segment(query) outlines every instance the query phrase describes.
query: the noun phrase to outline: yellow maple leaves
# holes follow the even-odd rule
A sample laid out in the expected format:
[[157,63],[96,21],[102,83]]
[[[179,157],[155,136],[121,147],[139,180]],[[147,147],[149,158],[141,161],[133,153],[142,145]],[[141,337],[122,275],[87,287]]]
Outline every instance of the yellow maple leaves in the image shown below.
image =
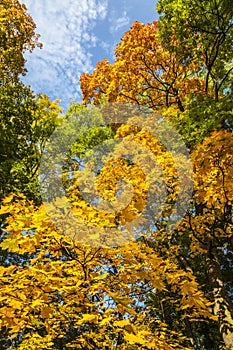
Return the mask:
[[189,217],[189,224],[194,231],[198,233],[198,237],[205,241],[206,239],[215,237],[219,239],[233,236],[232,235],[232,217],[233,189],[232,184],[233,162],[232,152],[233,148],[233,142],[232,133],[224,131],[215,132],[203,142],[203,144],[199,145],[192,156],[195,169],[195,194],[194,199],[199,211],[195,217]]
[[83,74],[80,79],[84,103],[88,103],[92,101],[96,104],[100,104],[102,100],[110,102],[122,102],[126,101],[149,107],[156,109],[174,105],[178,109],[182,110],[185,97],[190,93],[200,92],[204,92],[204,82],[193,74],[197,68],[196,64],[192,62],[185,65],[181,65],[176,58],[176,56],[168,51],[159,43],[157,22],[150,23],[146,25],[139,22],[135,22],[129,31],[124,34],[121,41],[117,46],[115,50],[116,61],[110,65],[106,59],[97,64],[95,69],[92,74]]
[[[68,324],[75,330],[87,329],[70,342],[71,346],[82,349],[83,344],[90,349],[94,340],[95,346],[103,343],[110,347],[116,339],[122,339],[122,347],[136,349],[141,346],[150,349],[162,348],[167,349],[178,349],[183,340],[182,335],[176,335],[178,340],[174,340],[175,335],[170,331],[166,324],[158,324],[156,330],[152,333],[148,314],[140,304],[148,293],[162,293],[166,300],[171,300],[176,311],[182,312],[182,319],[187,318],[194,322],[200,319],[216,319],[210,311],[212,305],[201,288],[191,270],[181,269],[178,264],[180,245],[164,246],[169,237],[165,231],[161,230],[145,233],[141,239],[113,249],[89,247],[64,236],[49,219],[43,207],[37,208],[24,197],[11,196],[3,200],[1,214],[7,216],[4,229],[7,234],[0,247],[18,254],[30,254],[27,265],[0,269],[2,294],[0,311],[1,317],[1,326],[9,328],[12,338],[17,337],[23,329],[32,329],[32,349],[36,349],[46,338],[49,345],[59,337],[63,337],[68,330]],[[213,233],[205,228],[213,223],[217,216],[220,220],[222,214],[231,215],[223,211],[232,199],[230,190],[232,159],[230,151],[232,144],[232,134],[216,133],[193,153],[195,169],[196,192],[195,199],[206,206],[201,216],[191,217],[191,225],[202,238]],[[112,172],[111,163],[107,163],[99,178],[98,191],[112,200],[116,191],[115,185],[120,175],[129,179],[136,190],[131,204],[136,216],[140,213],[147,198],[147,188],[144,183],[144,178],[137,167],[127,168],[128,164],[120,158]],[[165,173],[165,179],[172,190],[175,199],[177,183],[175,166],[161,144],[149,134],[138,130],[134,132],[127,126],[118,128],[117,137],[122,136],[139,141],[143,137],[144,145],[156,154]],[[219,203],[215,207],[209,197],[210,186],[219,199]],[[191,227],[188,218],[180,226],[180,234]],[[46,330],[46,336],[42,339],[36,336],[43,324]],[[76,208],[83,209],[77,195],[74,204]],[[127,210],[122,210],[121,215],[122,223],[124,215],[129,220]],[[192,243],[200,253],[200,248],[194,237]],[[99,218],[93,215],[93,221],[99,226]],[[203,159],[203,151],[208,148],[207,157]],[[26,337],[19,346],[24,350]],[[75,184],[72,189],[76,195]],[[105,191],[108,185],[110,193]],[[218,156],[216,163],[216,151]]]
[[[9,238],[20,240],[19,226],[23,237],[23,227],[17,223],[14,227],[13,219],[16,223],[22,221],[22,225],[31,226],[32,234],[24,237],[29,243],[32,237],[40,236],[36,243],[36,253],[28,244],[28,252],[33,254],[28,263],[23,267],[18,266],[7,268],[1,268],[1,288],[4,305],[0,307],[1,321],[1,326],[11,330],[12,337],[19,335],[22,330],[31,329],[31,338],[30,345],[31,349],[36,349],[48,341],[48,349],[58,337],[63,337],[71,326],[74,329],[83,329],[82,333],[71,341],[71,345],[78,349],[85,344],[88,349],[93,341],[96,345],[105,343],[108,347],[119,337],[123,339],[122,347],[136,349],[140,346],[144,346],[148,349],[155,349],[160,346],[166,349],[176,348],[172,339],[169,340],[169,330],[165,327],[164,337],[156,333],[151,332],[147,314],[137,303],[138,296],[154,288],[161,291],[166,289],[166,283],[183,286],[178,280],[179,272],[176,265],[168,260],[164,261],[147,245],[137,242],[132,242],[126,246],[110,249],[87,247],[74,242],[60,233],[56,229],[47,218],[43,208],[39,209],[33,208],[32,204],[22,199],[15,200],[14,210],[7,219],[11,228]],[[187,300],[185,308],[201,309],[204,314],[203,296],[199,295],[201,304],[189,305]],[[21,213],[30,211],[29,219],[27,223]],[[38,332],[41,327],[45,327],[45,336],[41,338]],[[24,336],[20,348],[25,349],[27,336]],[[10,248],[10,240],[7,238],[3,249]],[[180,294],[191,293],[191,288],[186,288]],[[12,202],[6,200],[4,206],[11,206]],[[14,251],[20,253],[22,248],[18,247]],[[67,256],[64,261],[60,256]],[[34,225],[36,219],[38,230]],[[185,305],[182,300],[181,307]],[[13,238],[16,233],[18,238]],[[182,278],[186,275],[183,271]],[[195,285],[196,291],[199,286]]]
[[225,205],[229,205],[233,202],[232,192],[233,155],[232,157],[233,141],[233,137],[232,133],[224,131],[215,132],[201,144],[193,154],[193,158],[195,162],[196,172],[195,180],[196,180],[197,193],[196,198],[201,202],[205,202],[208,209],[214,209],[224,211]]

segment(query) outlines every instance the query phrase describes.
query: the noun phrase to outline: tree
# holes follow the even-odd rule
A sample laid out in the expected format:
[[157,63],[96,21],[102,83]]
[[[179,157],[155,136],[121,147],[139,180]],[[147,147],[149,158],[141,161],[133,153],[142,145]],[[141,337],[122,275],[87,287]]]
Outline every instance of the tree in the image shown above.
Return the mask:
[[7,236],[1,244],[2,248],[18,254],[31,253],[31,259],[23,266],[15,264],[1,269],[1,327],[9,331],[9,347],[20,349],[68,349],[74,347],[78,349],[137,349],[140,345],[141,349],[189,349],[189,342],[181,330],[175,331],[169,329],[159,316],[151,318],[144,304],[147,293],[162,291],[170,295],[171,291],[176,294],[175,306],[179,312],[192,318],[213,318],[208,309],[211,305],[201,291],[193,274],[180,269],[172,258],[162,259],[157,252],[146,243],[135,241],[123,246],[110,249],[92,247],[73,241],[58,230],[48,217],[43,207],[37,208],[23,196],[15,197],[11,196],[3,201],[1,214],[9,213],[6,228]]
[[[214,312],[218,315],[220,333],[227,349],[232,347],[232,287],[229,279],[232,263],[232,249],[225,240],[231,242],[232,218],[232,201],[227,194],[231,189],[231,184],[227,181],[232,164],[231,160],[232,146],[232,30],[232,9],[228,1],[193,2],[185,1],[178,2],[162,0],[158,2],[158,10],[162,15],[160,19],[159,34],[162,42],[170,52],[176,53],[177,59],[182,62],[192,61],[198,63],[197,74],[205,79],[205,97],[193,95],[186,110],[177,121],[177,115],[174,111],[172,119],[191,147],[195,149],[198,142],[203,142],[193,154],[194,163],[199,162],[195,170],[199,179],[196,191],[200,200],[197,204],[195,196],[194,205],[189,216],[189,230],[202,247],[205,258],[204,264],[209,282],[209,288],[212,294],[215,305]],[[213,197],[212,206],[208,201]],[[219,132],[211,133],[214,130],[219,130]],[[214,151],[215,147],[221,151]],[[223,129],[229,131],[224,133]]]
[[1,19],[0,32],[1,52],[0,73],[0,81],[2,85],[10,81],[17,81],[19,74],[25,74],[26,70],[25,66],[25,59],[23,55],[26,50],[32,51],[36,46],[40,47],[42,46],[38,41],[39,35],[35,35],[35,24],[32,18],[27,12],[26,6],[17,0],[2,0],[0,6],[0,15]]
[[[231,46],[232,38],[231,11],[225,17],[224,10],[217,2],[213,10],[206,6],[207,18],[203,15],[202,5],[192,5],[184,0],[182,6],[176,6],[177,2],[163,2],[166,13],[162,16],[158,24],[155,22],[145,25],[136,21],[130,30],[124,34],[115,51],[116,61],[110,65],[106,59],[97,64],[92,74],[88,73],[82,75],[80,79],[84,103],[119,102],[127,102],[148,107],[160,112],[173,124],[184,138],[188,147],[192,150],[198,142],[202,142],[212,131],[224,129],[232,131],[232,113],[233,109],[232,98],[232,59]],[[214,29],[218,24],[218,15],[222,20],[224,28],[215,35],[207,30],[210,22]],[[195,32],[197,24],[205,29],[200,29],[200,36]],[[163,3],[158,2],[158,8],[162,13]],[[212,61],[210,69],[207,59]],[[173,18],[171,25],[169,20]]]
[[[139,107],[144,106],[160,111],[179,131],[193,155],[195,178],[199,177],[200,182],[196,185],[193,200],[183,226],[178,227],[169,238],[160,228],[154,241],[147,243],[165,258],[172,256],[180,267],[195,274],[206,295],[210,295],[214,304],[213,314],[218,317],[219,335],[216,323],[197,323],[194,328],[188,319],[184,317],[184,324],[180,322],[181,316],[174,307],[173,302],[177,296],[164,293],[152,293],[148,300],[151,310],[151,315],[155,316],[154,308],[158,308],[160,316],[174,329],[183,329],[195,348],[218,349],[222,341],[227,349],[231,349],[232,339],[232,287],[229,276],[232,265],[232,249],[225,241],[231,242],[232,208],[231,199],[226,201],[224,193],[231,191],[231,185],[226,178],[232,173],[230,159],[232,151],[232,43],[232,10],[226,11],[230,4],[225,1],[213,1],[203,4],[184,1],[179,2],[175,1],[159,1],[158,8],[162,15],[158,24],[143,25],[137,22],[132,27],[124,36],[115,51],[116,59],[112,65],[105,60],[97,64],[96,68],[92,74],[84,74],[81,78],[84,103],[91,103],[129,101]],[[215,165],[206,166],[211,159],[216,159],[222,170]],[[208,196],[212,196],[212,206],[211,211],[206,201]],[[199,152],[201,170],[198,166],[197,152]],[[218,176],[219,187],[215,186],[216,182],[215,176]],[[208,174],[209,182],[204,178],[203,174]],[[224,206],[218,211],[219,203]],[[226,239],[225,226],[228,226]],[[197,195],[201,202],[196,201]],[[215,147],[221,152],[214,151]],[[216,231],[223,233],[216,235]],[[192,253],[196,248],[196,254]],[[222,192],[223,198],[219,197]]]
[[[1,200],[11,192],[25,193],[27,197],[33,199],[38,205],[41,201],[39,192],[37,179],[39,162],[44,143],[50,135],[59,121],[58,115],[61,110],[56,103],[49,101],[48,96],[35,96],[29,87],[24,86],[20,80],[20,76],[26,73],[24,53],[27,49],[31,52],[36,46],[42,47],[38,40],[39,36],[35,34],[35,25],[32,19],[28,13],[25,6],[16,0],[8,1],[3,0],[0,4],[0,45],[1,51],[0,74],[0,136],[1,140],[0,151],[0,196]],[[22,255],[5,251],[1,249],[0,258],[1,267],[16,264],[23,265],[29,257],[30,253],[26,253]],[[0,336],[1,347],[8,346],[8,330],[2,329]],[[4,230],[5,224],[7,214],[1,217],[0,224],[0,240],[2,241],[6,234]]]
[[20,76],[26,73],[24,54],[26,50],[31,52],[36,46],[42,47],[38,40],[39,36],[35,34],[35,24],[30,16],[27,12],[26,6],[18,1],[7,1],[3,0],[0,5],[1,17],[0,37],[1,39],[1,52],[0,79],[1,83],[0,88],[0,134],[1,138],[0,155],[1,164],[0,171],[0,196],[2,197],[10,193],[11,191],[25,193],[30,198],[34,197],[37,202],[40,201],[39,196],[36,177],[41,154],[44,144],[59,122],[59,115],[61,109],[56,102],[49,101],[48,97],[44,95],[35,96],[29,87],[24,86],[20,80]]
[[197,73],[205,79],[205,89],[206,93],[213,91],[216,103],[219,100],[220,96],[231,93],[229,83],[231,81],[233,69],[232,62],[232,46],[233,26],[232,22],[233,12],[232,7],[229,0],[194,1],[188,0],[177,1],[169,0],[158,0],[157,9],[161,15],[160,20],[160,36],[166,47],[171,52],[177,52],[179,59],[183,62],[188,60],[197,63]]
[[[232,120],[232,112],[233,108],[232,101],[232,83],[233,79],[232,52],[233,27],[232,20],[233,15],[232,8],[228,0],[195,1],[183,0],[178,2],[170,0],[159,0],[157,6],[157,10],[161,14],[159,22],[159,36],[162,43],[171,54],[173,53],[181,64],[186,64],[191,61],[196,67],[195,75],[203,79],[205,87],[205,95],[196,93],[189,96],[188,105],[184,114],[173,114],[172,120],[186,139],[191,148],[195,147],[195,143],[202,142],[212,131],[224,129],[232,132],[233,127]],[[181,118],[181,123],[175,121]],[[178,125],[182,125],[181,129]]]
[[[0,214],[7,215],[5,229],[6,235],[1,245],[2,249],[17,255],[30,254],[23,265],[17,262],[7,267],[1,267],[2,281],[2,330],[9,331],[9,341],[6,346],[20,349],[53,348],[57,349],[74,347],[82,349],[101,348],[137,349],[139,347],[146,349],[162,348],[167,349],[188,349],[190,344],[182,329],[170,329],[165,320],[161,320],[158,309],[152,319],[144,304],[149,294],[164,292],[168,299],[175,293],[175,308],[180,315],[192,318],[213,318],[208,309],[211,304],[200,289],[192,272],[180,269],[174,257],[160,257],[161,253],[152,246],[154,235],[150,240],[134,241],[125,245],[113,248],[95,247],[96,235],[90,235],[88,225],[95,224],[99,232],[104,223],[95,215],[88,219],[86,225],[82,225],[83,235],[89,238],[89,245],[81,243],[64,236],[48,217],[43,206],[39,208],[23,196],[12,196],[4,199]],[[81,206],[83,201],[78,191],[76,176],[70,182],[66,175],[67,171],[75,169],[80,172],[84,166],[86,152],[90,155],[92,147],[114,135],[109,127],[101,127],[100,113],[98,108],[73,105],[69,109],[67,119],[72,118],[72,127],[64,125],[58,133],[59,147],[73,136],[74,130],[77,138],[65,162],[64,175],[65,183],[74,212],[82,218],[84,223],[87,210],[91,216],[93,209],[90,205]],[[139,179],[141,172],[137,167],[120,162],[113,173],[106,164],[99,174],[99,192],[103,191],[111,199],[115,183],[125,170],[129,181],[136,186],[137,195],[133,198],[129,208],[139,216],[141,210],[138,206],[144,195],[144,189],[140,187],[140,183],[145,187],[144,182]],[[171,165],[171,160],[160,143],[152,139],[150,134],[145,136],[153,152],[161,153],[161,164],[168,162],[167,178],[174,169]],[[116,137],[142,139],[142,130],[135,130],[134,134],[123,124],[117,131]],[[61,214],[64,224],[70,228],[70,237],[76,239],[73,232],[77,229],[63,210]],[[130,210],[123,210],[119,218],[122,225],[129,219]],[[53,142],[48,148],[53,147],[57,153],[57,144]],[[57,213],[55,224],[61,219]],[[177,180],[171,178],[170,188],[173,183]],[[77,214],[78,205],[83,210]],[[109,215],[105,215],[104,227]]]
[[59,122],[59,113],[61,110],[57,103],[50,101],[47,96],[42,96],[35,97],[28,87],[24,87],[22,83],[14,84],[6,84],[1,87],[0,94],[0,118],[1,122],[0,131],[1,140],[0,153],[1,164],[0,171],[0,194],[1,198],[12,192],[16,192],[25,193],[30,198],[32,198],[39,203],[40,199],[37,182],[38,168],[44,144]]
[[[0,152],[0,199],[8,195],[13,191],[17,193],[24,193],[28,198],[33,199],[38,205],[41,201],[38,185],[38,168],[44,144],[60,121],[59,114],[61,110],[57,103],[49,100],[47,96],[43,95],[36,96],[28,86],[24,86],[20,79],[20,74],[25,74],[26,70],[24,66],[25,60],[23,55],[26,50],[32,51],[34,47],[41,46],[38,42],[38,35],[34,34],[35,25],[24,5],[17,1],[2,1],[0,5],[1,19],[0,31],[1,45],[0,82],[0,135],[1,139]],[[8,265],[15,261],[23,263],[26,256],[22,257],[1,251],[1,264]],[[1,241],[4,236],[4,224],[5,216],[1,220]]]
[[[233,339],[233,330],[232,326],[233,322],[232,293],[232,284],[226,274],[227,268],[231,270],[232,256],[232,243],[233,213],[232,183],[233,157],[232,159],[233,141],[232,133],[222,131],[213,133],[210,137],[206,139],[202,145],[199,145],[193,155],[195,170],[195,178],[196,192],[194,196],[194,213],[190,212],[187,225],[191,233],[192,241],[192,250],[196,255],[199,246],[206,257],[206,268],[210,289],[214,303],[213,308],[213,312],[218,318],[220,332],[227,349],[232,349]],[[231,264],[228,268],[226,264]]]
[[158,26],[156,22],[145,25],[139,22],[135,22],[132,26],[130,30],[123,35],[121,42],[117,47],[115,51],[116,61],[110,65],[106,59],[98,63],[93,74],[83,74],[80,79],[84,104],[93,100],[96,104],[100,103],[104,95],[104,102],[128,102],[152,108],[155,110],[175,105],[180,111],[183,111],[185,98],[188,94],[204,91],[203,81],[194,75],[197,67],[193,62],[181,65],[174,54],[169,52],[158,40]]

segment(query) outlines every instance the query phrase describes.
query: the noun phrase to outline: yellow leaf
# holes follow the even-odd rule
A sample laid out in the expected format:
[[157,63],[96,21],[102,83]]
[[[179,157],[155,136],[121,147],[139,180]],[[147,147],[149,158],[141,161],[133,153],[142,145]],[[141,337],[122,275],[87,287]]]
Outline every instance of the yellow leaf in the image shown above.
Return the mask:
[[45,307],[42,307],[41,312],[41,317],[44,318],[49,318],[50,315],[52,310],[51,309],[51,308],[47,306],[43,306]]
[[129,319],[125,319],[125,320],[116,321],[114,322],[114,326],[119,327],[123,327],[130,324],[130,320]]
[[135,345],[137,343],[142,345],[146,343],[145,339],[137,335],[126,333],[124,337],[126,341],[127,340],[129,343],[130,344]]
[[92,322],[96,321],[97,317],[96,315],[86,314],[81,315],[83,316],[82,321],[85,322]]
[[106,317],[108,318],[104,318],[99,324],[102,326],[109,323],[111,320],[112,322],[112,317]]

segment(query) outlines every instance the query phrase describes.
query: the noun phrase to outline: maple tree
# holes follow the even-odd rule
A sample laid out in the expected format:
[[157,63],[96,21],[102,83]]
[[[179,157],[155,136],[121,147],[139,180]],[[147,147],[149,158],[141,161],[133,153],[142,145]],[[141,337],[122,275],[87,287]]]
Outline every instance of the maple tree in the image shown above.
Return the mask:
[[[204,141],[203,148],[209,143],[222,150],[222,130],[228,130],[228,148],[223,152],[228,158],[232,152],[231,134],[232,130],[232,28],[232,13],[227,2],[212,1],[205,5],[184,0],[180,2],[172,1],[159,1],[158,9],[162,15],[158,25],[154,23],[145,25],[135,22],[129,32],[125,33],[115,52],[116,58],[114,63],[110,64],[105,60],[98,63],[92,74],[84,74],[81,78],[84,104],[92,102],[96,104],[102,102],[129,101],[139,106],[147,106],[159,111],[177,128],[191,150],[202,149],[197,144]],[[227,247],[225,239],[231,241],[231,228],[228,227],[228,238],[223,232],[227,222],[232,225],[232,204],[231,200],[226,204],[224,198],[215,197],[224,192],[215,187],[210,188],[211,181],[215,182],[212,169],[206,165],[201,171],[202,184],[196,187],[197,194],[204,185],[209,196],[213,197],[213,206],[218,207],[218,203],[225,203],[223,211],[228,213],[227,217],[216,210],[204,215],[198,211],[206,206],[206,198],[202,197],[200,204],[194,199],[186,220],[186,229],[180,228],[169,238],[160,231],[156,242],[152,243],[155,250],[162,251],[165,257],[173,255],[183,268],[196,274],[207,293],[211,294],[216,306],[220,303],[221,307],[212,310],[219,318],[219,330],[226,347],[230,349],[232,344],[232,309],[231,305],[232,287],[229,277],[232,265],[231,248]],[[184,327],[193,346],[218,349],[221,341],[215,323],[204,324],[198,324],[195,329],[186,319]],[[160,292],[160,303],[157,295],[151,295],[149,303],[151,308],[159,305],[161,317],[168,322],[170,327],[174,327],[174,318],[178,323],[178,329],[181,329],[180,317],[174,309],[171,300]],[[228,170],[229,164],[222,154],[216,152],[213,157],[223,164],[222,170],[231,176],[232,172]],[[212,151],[208,146],[200,151],[200,159],[203,163],[203,153],[207,160]],[[214,234],[217,226],[222,235],[215,237],[208,237],[208,231]],[[210,182],[204,183],[203,172],[210,176]],[[192,250],[200,248],[201,254],[192,254]],[[204,244],[205,249],[201,250],[197,238]],[[194,167],[196,160],[196,150],[193,154]],[[173,89],[179,83],[176,96]],[[192,220],[199,226],[193,229]],[[225,187],[231,192],[230,182]],[[200,238],[200,228],[205,237]],[[220,266],[225,266],[222,272]],[[220,171],[214,170],[217,175]]]
[[[232,133],[222,131],[220,132],[215,132],[201,144],[193,154],[194,161],[196,166],[195,177],[196,192],[194,199],[196,215],[189,214],[188,219],[188,226],[192,233],[192,241],[191,245],[194,255],[197,253],[198,247],[206,254],[206,260],[207,274],[212,292],[212,296],[214,301],[213,311],[218,317],[221,335],[227,348],[231,349],[233,342],[233,331],[232,327],[233,319],[233,312],[231,299],[232,287],[232,281],[225,275],[223,278],[224,270],[221,272],[221,264],[225,265],[226,272],[226,265],[232,260],[232,230],[233,226],[232,217],[232,192],[232,180],[233,160],[232,156],[233,142],[233,137]],[[227,255],[229,258],[227,264],[225,260]],[[205,155],[203,158],[203,150]]]
[[[192,6],[189,1],[184,0],[181,5],[174,1],[162,1],[158,3],[158,10],[162,13],[160,21],[151,23],[145,25],[139,22],[135,22],[129,31],[125,33],[115,50],[115,60],[112,64],[105,59],[97,64],[92,74],[86,73],[81,76],[80,80],[84,103],[121,102],[128,102],[141,106],[145,106],[159,111],[170,120],[184,138],[188,147],[193,148],[197,142],[202,142],[212,131],[224,129],[232,130],[232,112],[233,108],[232,99],[232,14],[230,10],[225,17],[225,5],[221,8],[221,1],[206,6],[206,16],[202,15],[202,5]],[[209,33],[208,29],[209,22],[213,28]],[[222,23],[222,27],[218,29],[218,23]],[[172,16],[172,25],[169,24]]]
[[139,347],[147,349],[189,349],[188,341],[182,332],[170,331],[167,326],[159,317],[153,318],[149,317],[147,308],[143,305],[145,296],[148,292],[165,291],[169,288],[176,293],[176,308],[189,317],[213,318],[208,309],[211,304],[201,291],[193,274],[180,269],[175,261],[169,258],[162,259],[156,251],[145,242],[133,242],[123,246],[110,249],[92,247],[78,243],[65,236],[52,224],[43,207],[37,208],[23,196],[12,196],[4,199],[1,214],[9,213],[5,230],[8,234],[0,246],[4,249],[21,254],[30,252],[32,258],[23,266],[14,264],[6,268],[1,268],[2,293],[1,326],[8,328],[13,348],[25,349],[73,347],[79,349],[106,348],[135,349]]
[[[195,324],[217,322],[218,311],[211,313],[211,307],[216,308],[207,291],[205,295],[191,267],[184,267],[180,264],[182,247],[173,234],[169,235],[161,228],[155,232],[151,231],[141,239],[113,249],[93,247],[79,243],[69,238],[59,231],[47,215],[43,206],[38,208],[24,196],[12,196],[3,200],[1,215],[9,213],[5,228],[7,235],[1,245],[2,248],[18,254],[30,253],[31,256],[23,266],[15,264],[1,269],[2,279],[2,327],[9,330],[10,343],[13,348],[25,349],[50,348],[78,348],[82,349],[103,348],[135,349],[139,347],[147,349],[187,349],[196,344],[191,341],[187,328],[192,329],[191,334],[195,333]],[[204,202],[202,196],[207,196],[209,208],[214,210],[212,197],[206,189],[206,182],[211,184],[212,176],[218,177],[217,192],[219,196],[224,195],[229,183],[232,163],[229,151],[233,145],[229,142],[231,135],[218,133],[212,137],[220,141],[227,149],[221,149],[223,156],[221,163],[226,168],[225,189],[221,187],[223,183],[213,166],[208,166],[212,159],[208,157],[200,176],[198,170],[195,180],[197,190],[196,201]],[[198,253],[203,255],[202,239],[208,243],[209,237],[203,227],[203,236],[197,237],[200,241],[196,242],[196,233],[199,235],[199,227],[195,228],[194,233],[189,233],[192,240],[190,252],[199,259]],[[82,158],[83,149],[95,142],[96,132],[91,135],[86,133],[87,139],[79,137],[70,156],[76,154]],[[99,178],[100,190],[109,189],[109,178],[114,189],[113,179],[119,177],[117,172],[112,173],[106,166]],[[132,129],[124,125],[117,129],[116,137],[121,136],[142,139],[141,130],[136,130],[132,135]],[[203,154],[201,147],[213,147],[213,163],[217,150],[211,138],[197,150],[193,157],[198,167],[203,166],[198,157]],[[187,217],[175,233],[182,237],[195,225]],[[70,189],[70,199],[74,206],[80,205],[79,195],[73,183]],[[165,153],[161,160],[167,162],[165,155],[166,151],[148,135],[148,141],[154,151]],[[81,111],[81,117],[88,116],[88,109],[84,113],[84,107],[74,105],[70,109],[70,114],[74,113],[76,119]],[[173,321],[179,314],[179,326],[171,323],[165,315],[167,307],[174,314]],[[204,215],[202,223],[210,224],[209,218]],[[122,216],[128,217],[128,211],[123,211]],[[158,297],[162,298],[159,304],[154,300]],[[86,216],[85,206],[83,212],[78,215]],[[98,218],[93,218],[99,228]],[[191,219],[198,223],[197,216]],[[212,192],[216,193],[215,183]],[[189,257],[185,265],[190,264]],[[123,172],[120,166],[117,171]],[[71,232],[75,228],[71,224]]]
[[96,104],[101,102],[104,95],[104,102],[129,102],[141,105],[145,105],[154,109],[160,109],[164,106],[168,107],[174,105],[182,111],[184,110],[184,98],[188,93],[204,91],[203,81],[193,74],[197,68],[193,62],[186,65],[181,65],[174,54],[171,53],[162,46],[158,39],[158,35],[157,22],[145,25],[139,22],[135,22],[129,31],[123,35],[121,42],[115,49],[115,62],[111,64],[105,59],[97,64],[96,68],[92,74],[83,74],[80,79],[83,96],[83,101],[86,103],[92,101]]

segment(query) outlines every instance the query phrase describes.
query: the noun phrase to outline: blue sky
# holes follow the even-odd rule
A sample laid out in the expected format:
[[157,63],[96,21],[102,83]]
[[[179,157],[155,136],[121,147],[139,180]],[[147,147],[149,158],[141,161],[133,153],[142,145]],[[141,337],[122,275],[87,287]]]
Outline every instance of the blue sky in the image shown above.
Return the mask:
[[79,84],[79,76],[84,72],[91,72],[94,68],[97,62],[106,57],[109,61],[113,61],[114,57],[114,49],[116,45],[120,40],[125,31],[129,30],[133,22],[137,20],[146,23],[156,20],[158,16],[155,11],[156,0],[79,0],[23,0],[27,7],[37,26],[37,33],[41,34],[40,40],[43,44],[43,50],[35,49],[32,54],[26,54],[27,62],[26,66],[28,70],[27,76],[23,79],[26,84],[29,84],[36,93],[41,92],[47,94],[53,100],[59,97],[62,101],[61,106],[66,110],[71,100],[81,101],[81,94]]

